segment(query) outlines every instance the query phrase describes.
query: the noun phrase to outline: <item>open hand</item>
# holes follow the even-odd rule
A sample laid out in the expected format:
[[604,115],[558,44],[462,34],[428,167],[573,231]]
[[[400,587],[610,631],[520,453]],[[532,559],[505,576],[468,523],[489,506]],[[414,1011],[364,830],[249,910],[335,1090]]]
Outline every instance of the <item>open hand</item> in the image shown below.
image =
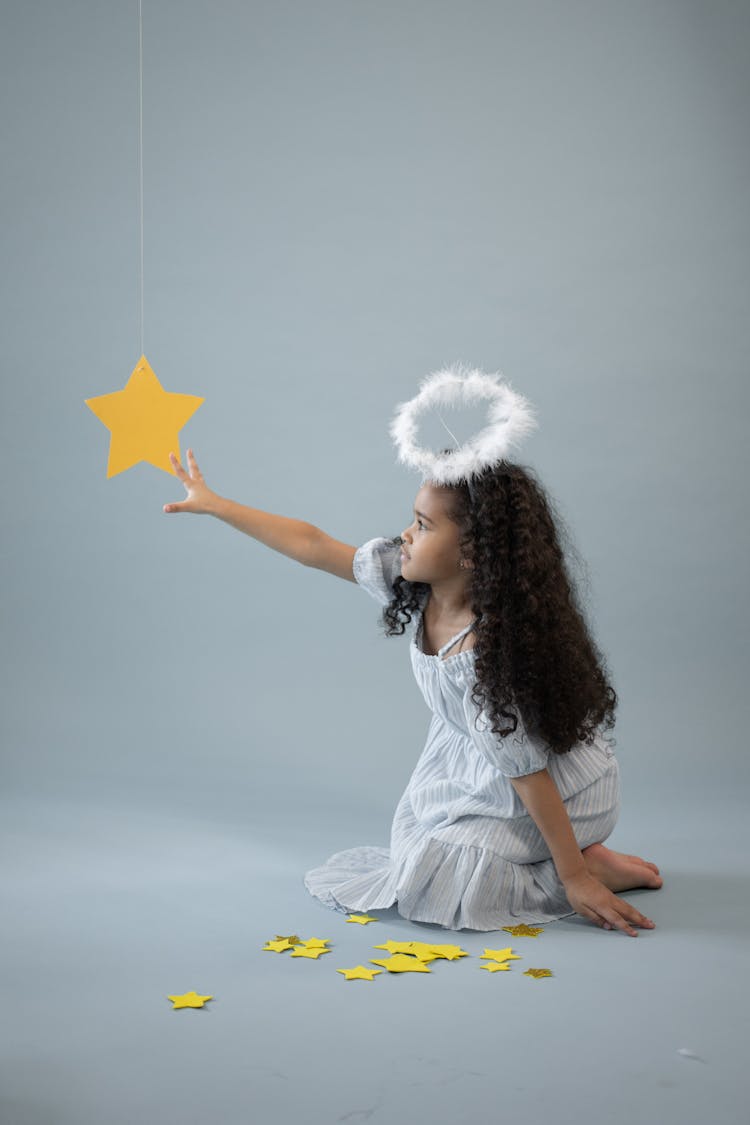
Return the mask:
[[176,512],[189,512],[199,514],[206,514],[212,512],[212,502],[218,498],[207,486],[195,460],[192,449],[188,449],[187,456],[189,472],[185,471],[178,458],[171,451],[169,456],[177,477],[181,480],[185,487],[188,497],[182,501],[174,502],[164,505],[163,511],[167,513]]
[[654,922],[642,915],[637,909],[618,897],[594,876],[586,872],[567,880],[564,885],[567,898],[575,911],[605,929],[619,928],[631,936],[638,936],[634,926],[645,928],[654,928]]

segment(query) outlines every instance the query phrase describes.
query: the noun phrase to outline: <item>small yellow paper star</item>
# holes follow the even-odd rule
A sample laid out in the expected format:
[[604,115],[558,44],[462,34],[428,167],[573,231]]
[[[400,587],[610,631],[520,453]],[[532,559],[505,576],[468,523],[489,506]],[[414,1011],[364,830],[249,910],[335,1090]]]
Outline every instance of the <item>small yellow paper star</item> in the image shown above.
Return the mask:
[[506,962],[500,963],[490,962],[479,967],[492,973],[500,971],[510,971],[510,966]]
[[303,957],[312,959],[316,959],[323,954],[333,951],[326,947],[306,947],[301,945],[294,948],[291,954],[291,958]]
[[310,949],[325,949],[329,944],[330,939],[319,939],[314,937],[304,941],[299,941],[296,943]]
[[274,951],[279,953],[294,948],[294,944],[285,938],[279,938],[274,941],[268,941],[263,948],[264,951]]
[[468,952],[456,945],[446,944],[438,944],[429,946],[438,957],[450,960],[460,959],[465,956],[469,956]]
[[403,943],[404,948],[391,951],[395,954],[399,953],[411,955],[426,963],[436,960],[440,956],[427,943],[413,942]]
[[207,1000],[214,998],[211,996],[199,996],[196,992],[192,991],[182,995],[167,996],[169,1000],[173,1001],[173,1010],[180,1008],[202,1008]]
[[432,949],[428,944],[411,941],[399,942],[390,940],[379,945],[375,945],[374,948],[379,949],[384,949],[393,954],[410,954],[418,958],[423,961],[431,961],[437,959],[438,955]]
[[384,959],[370,959],[372,963],[383,966],[390,972],[422,972],[429,973],[431,971],[423,961],[418,958],[405,954],[395,954],[394,956]]
[[482,957],[486,959],[491,959],[498,962],[502,962],[514,959],[522,959],[517,955],[513,954],[511,947],[499,950],[485,949]]
[[370,970],[362,964],[350,969],[337,969],[336,971],[344,975],[346,980],[366,980],[371,982],[375,976],[383,972],[380,969]]
[[525,971],[523,975],[528,975],[535,978],[552,977],[553,973],[547,968],[532,968]]
[[535,927],[524,924],[520,924],[513,926],[506,926],[501,928],[513,936],[537,937],[540,933],[544,932],[542,927]]
[[110,431],[110,440],[107,473],[108,478],[126,470],[142,461],[148,462],[174,476],[169,456],[171,450],[179,456],[179,432],[203,402],[202,397],[165,391],[145,357],[141,356],[123,390],[93,397],[85,400],[86,405]]
[[300,944],[300,939],[297,934],[285,936],[283,935],[276,935],[275,938],[276,941],[287,941],[293,945]]
[[347,922],[360,923],[358,924],[364,925],[370,922],[379,920],[377,918],[367,915],[362,915],[352,914],[347,918]]
[[384,949],[393,954],[400,953],[411,954],[424,961],[432,961],[436,959],[445,959],[452,960],[469,955],[457,945],[424,943],[415,941],[398,942],[390,940],[373,947],[377,949]]
[[386,941],[386,942],[373,946],[374,948],[386,950],[391,953],[396,953],[401,952],[405,953],[411,951],[412,942],[399,942],[391,940]]

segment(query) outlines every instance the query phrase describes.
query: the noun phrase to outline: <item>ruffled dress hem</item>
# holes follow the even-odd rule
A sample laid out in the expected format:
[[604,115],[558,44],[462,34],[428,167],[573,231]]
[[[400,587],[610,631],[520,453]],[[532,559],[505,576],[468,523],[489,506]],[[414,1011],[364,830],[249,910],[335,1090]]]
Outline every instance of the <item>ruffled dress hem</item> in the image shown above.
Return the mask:
[[[573,914],[551,859],[529,864],[514,864],[482,848],[445,844],[427,836],[421,848],[410,855],[407,864],[391,865],[390,849],[374,846],[356,847],[333,854],[324,865],[307,872],[303,881],[307,890],[325,906],[342,913],[369,911],[395,906],[401,916],[411,921],[432,923],[452,931],[468,929],[487,932],[520,922],[547,923]],[[494,903],[488,902],[487,887],[492,887]],[[415,885],[413,876],[418,870],[419,882]],[[539,907],[540,900],[545,903],[545,910]]]

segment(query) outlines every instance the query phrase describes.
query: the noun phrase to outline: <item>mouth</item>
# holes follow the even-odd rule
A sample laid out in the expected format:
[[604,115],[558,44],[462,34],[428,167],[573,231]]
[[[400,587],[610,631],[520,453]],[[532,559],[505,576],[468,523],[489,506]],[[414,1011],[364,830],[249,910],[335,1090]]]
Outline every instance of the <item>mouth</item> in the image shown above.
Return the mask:
[[408,561],[410,557],[402,548],[400,556],[402,561]]

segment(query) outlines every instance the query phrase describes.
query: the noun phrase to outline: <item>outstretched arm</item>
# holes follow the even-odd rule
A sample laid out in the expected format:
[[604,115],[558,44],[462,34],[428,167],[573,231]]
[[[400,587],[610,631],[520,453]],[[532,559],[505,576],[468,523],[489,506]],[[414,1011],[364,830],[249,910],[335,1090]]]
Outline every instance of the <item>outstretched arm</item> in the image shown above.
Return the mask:
[[543,770],[522,777],[510,778],[513,786],[536,824],[549,847],[558,874],[570,903],[575,911],[607,929],[620,928],[633,937],[638,935],[633,926],[653,928],[654,924],[631,905],[619,898],[588,871],[581,851],[575,838],[569,817],[554,781],[547,770]]
[[276,551],[294,559],[304,565],[327,571],[346,580],[356,581],[352,571],[352,563],[356,548],[336,540],[311,523],[269,513],[243,505],[220,496],[208,487],[196,462],[192,450],[187,450],[188,473],[173,452],[169,455],[176,474],[187,490],[187,498],[182,501],[165,504],[163,510],[167,513],[186,512],[212,515]]

